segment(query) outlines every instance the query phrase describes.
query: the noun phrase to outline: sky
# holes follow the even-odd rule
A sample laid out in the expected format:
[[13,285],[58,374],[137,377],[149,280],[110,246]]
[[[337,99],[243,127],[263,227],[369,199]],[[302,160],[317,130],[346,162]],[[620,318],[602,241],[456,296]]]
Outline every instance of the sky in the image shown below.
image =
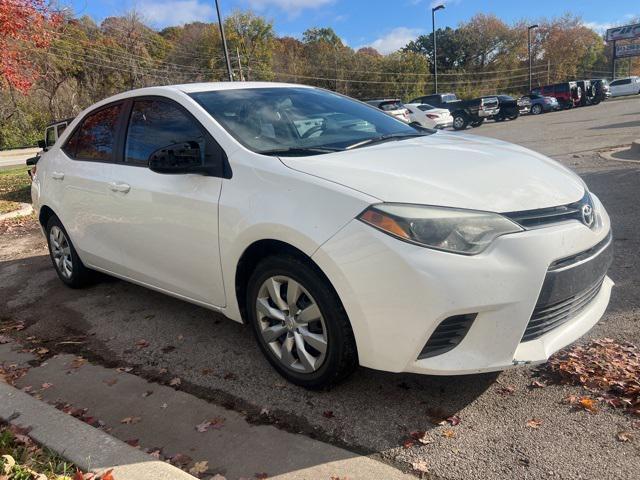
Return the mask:
[[[636,0],[610,0],[604,3],[600,0],[538,0],[533,2],[520,0],[262,0],[219,0],[223,16],[237,9],[250,9],[272,20],[277,34],[299,38],[306,29],[314,26],[332,27],[347,45],[356,48],[371,46],[386,54],[401,48],[419,35],[431,31],[430,8],[443,2],[446,8],[437,12],[437,27],[456,26],[472,17],[475,13],[494,14],[509,24],[522,19],[537,19],[571,13],[580,16],[586,25],[601,33],[608,28],[629,23],[629,19],[640,16],[640,3]],[[214,0],[59,0],[62,5],[70,6],[77,15],[90,15],[98,22],[109,16],[120,15],[135,8],[152,27],[159,28],[196,21],[211,21],[216,19]]]

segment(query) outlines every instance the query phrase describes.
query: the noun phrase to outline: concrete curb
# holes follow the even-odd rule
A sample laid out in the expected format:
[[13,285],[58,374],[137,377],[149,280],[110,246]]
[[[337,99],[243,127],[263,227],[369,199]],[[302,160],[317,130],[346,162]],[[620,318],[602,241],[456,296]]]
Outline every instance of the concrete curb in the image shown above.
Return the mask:
[[[635,140],[629,147],[628,145],[620,147],[604,152],[600,152],[601,157],[607,160],[628,163],[640,163],[640,140]],[[625,156],[631,157],[633,158],[624,158]]]
[[27,203],[20,203],[20,209],[0,215],[0,221],[13,218],[30,215],[33,211],[32,205]]
[[0,419],[17,426],[31,428],[29,436],[36,441],[67,459],[84,471],[99,473],[112,469],[115,480],[195,480],[193,476],[167,463],[156,460],[140,451],[81,421],[56,409],[5,383],[0,383]]

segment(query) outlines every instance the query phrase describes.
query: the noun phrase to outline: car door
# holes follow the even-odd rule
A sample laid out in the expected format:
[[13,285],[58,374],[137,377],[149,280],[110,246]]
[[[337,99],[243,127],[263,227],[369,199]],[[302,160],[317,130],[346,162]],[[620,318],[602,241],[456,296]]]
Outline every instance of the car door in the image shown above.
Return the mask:
[[114,238],[122,256],[122,264],[117,272],[130,279],[203,304],[214,306],[225,306],[225,301],[218,241],[218,203],[222,186],[222,176],[195,174],[161,174],[148,169],[148,159],[152,153],[170,145],[191,142],[220,159],[224,156],[221,148],[204,128],[185,108],[171,100],[160,97],[145,97],[129,101],[122,162],[113,166],[110,183],[121,221],[112,224],[110,237]]
[[111,223],[118,220],[117,212],[113,211],[113,205],[109,196],[108,181],[111,177],[111,167],[116,158],[119,126],[123,110],[123,103],[115,103],[100,108],[90,113],[82,120],[60,150],[54,150],[51,165],[47,170],[48,180],[56,191],[56,211],[84,263],[88,266],[100,269],[111,270],[120,263],[119,252],[109,235]]

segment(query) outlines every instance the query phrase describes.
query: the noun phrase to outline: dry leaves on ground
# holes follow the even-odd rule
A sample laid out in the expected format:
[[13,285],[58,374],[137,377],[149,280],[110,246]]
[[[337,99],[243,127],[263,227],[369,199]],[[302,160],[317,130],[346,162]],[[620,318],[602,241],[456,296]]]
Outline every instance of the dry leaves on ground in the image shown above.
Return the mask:
[[221,429],[224,425],[225,419],[221,417],[215,417],[212,419],[206,420],[199,424],[195,428],[197,432],[203,433],[211,429]]
[[141,417],[125,417],[127,418],[123,418],[120,422],[122,424],[136,424],[140,422],[141,421]]
[[190,475],[198,476],[202,474],[206,473],[209,468],[208,462],[206,461],[199,461],[201,462],[196,462],[193,467],[190,468],[188,473],[192,474]]
[[636,346],[630,343],[619,343],[609,338],[594,340],[584,345],[578,345],[560,352],[552,357],[543,372],[548,379],[570,384],[580,385],[588,391],[598,396],[595,400],[581,401],[589,397],[583,397],[577,401],[579,406],[593,413],[597,411],[596,399],[602,401],[615,408],[625,408],[630,414],[640,415],[640,352]]
[[617,440],[621,442],[629,442],[632,440],[633,436],[630,432],[625,431],[621,431],[616,434],[616,436]]
[[180,386],[182,382],[180,378],[176,377],[169,382],[170,387],[171,386]]
[[539,419],[533,418],[529,420],[528,420],[526,424],[528,428],[537,429],[542,425],[543,421]]

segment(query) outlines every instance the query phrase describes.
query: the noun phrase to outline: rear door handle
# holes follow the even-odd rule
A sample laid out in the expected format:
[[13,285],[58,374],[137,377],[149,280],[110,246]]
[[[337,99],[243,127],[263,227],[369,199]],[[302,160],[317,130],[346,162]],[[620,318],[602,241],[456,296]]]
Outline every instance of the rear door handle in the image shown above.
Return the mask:
[[109,186],[110,190],[114,192],[127,193],[131,190],[131,186],[125,183],[111,182],[110,181]]
[[61,172],[57,172],[53,171],[51,175],[53,179],[58,180],[63,180],[65,175]]

